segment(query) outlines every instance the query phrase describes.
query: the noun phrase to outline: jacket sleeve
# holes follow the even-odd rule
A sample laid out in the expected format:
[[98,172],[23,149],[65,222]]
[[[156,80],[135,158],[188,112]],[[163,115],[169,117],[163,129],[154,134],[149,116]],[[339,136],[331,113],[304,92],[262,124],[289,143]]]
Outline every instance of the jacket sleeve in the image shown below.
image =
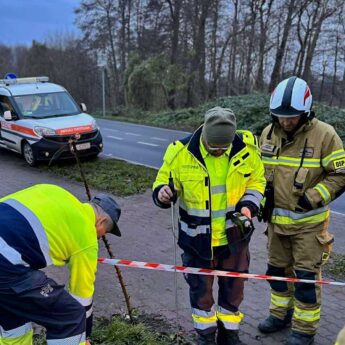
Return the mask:
[[249,206],[253,216],[254,216],[258,213],[263,196],[266,184],[266,181],[264,175],[264,167],[261,158],[259,149],[257,145],[257,141],[255,141],[255,145],[251,146],[250,151],[251,158],[250,163],[252,170],[251,174],[247,182],[245,192],[238,204],[236,208],[238,209],[242,207]]
[[98,248],[95,246],[79,252],[71,256],[69,263],[70,276],[69,289],[70,294],[82,305],[84,306],[86,314],[86,337],[90,337],[92,326],[92,314],[93,312],[92,301],[94,290],[94,286],[97,267]]
[[153,200],[156,205],[161,208],[170,208],[170,205],[161,203],[158,199],[158,195],[159,191],[164,185],[168,185],[169,181],[170,173],[173,178],[175,188],[178,192],[180,184],[176,171],[176,158],[179,152],[183,146],[180,142],[175,142],[170,144],[165,154],[163,159],[163,163],[157,174],[156,179],[153,184],[153,195],[152,193]]
[[326,174],[324,178],[313,187],[306,190],[305,194],[311,205],[314,208],[326,205],[343,193],[345,186],[345,153],[341,139],[334,130],[326,137],[326,140],[321,144],[323,145],[322,152],[321,164]]

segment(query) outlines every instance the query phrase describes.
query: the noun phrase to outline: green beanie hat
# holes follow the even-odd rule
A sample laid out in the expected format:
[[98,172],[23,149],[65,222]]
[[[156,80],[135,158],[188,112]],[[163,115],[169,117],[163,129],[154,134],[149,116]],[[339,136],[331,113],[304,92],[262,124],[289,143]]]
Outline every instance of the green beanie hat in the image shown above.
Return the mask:
[[232,110],[228,108],[223,108],[217,106],[207,111],[205,115],[205,120],[202,132],[204,138],[209,145],[225,146],[229,146],[232,142],[234,138],[236,129],[236,118]]

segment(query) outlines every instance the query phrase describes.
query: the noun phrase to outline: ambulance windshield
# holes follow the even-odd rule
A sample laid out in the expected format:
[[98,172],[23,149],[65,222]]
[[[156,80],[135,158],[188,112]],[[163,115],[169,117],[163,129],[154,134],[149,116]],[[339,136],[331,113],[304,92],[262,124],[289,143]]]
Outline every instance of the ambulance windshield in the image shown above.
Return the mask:
[[14,99],[18,109],[20,113],[23,118],[45,118],[63,116],[80,114],[80,110],[69,94],[66,92],[56,92],[54,93],[46,93],[26,95],[15,96]]

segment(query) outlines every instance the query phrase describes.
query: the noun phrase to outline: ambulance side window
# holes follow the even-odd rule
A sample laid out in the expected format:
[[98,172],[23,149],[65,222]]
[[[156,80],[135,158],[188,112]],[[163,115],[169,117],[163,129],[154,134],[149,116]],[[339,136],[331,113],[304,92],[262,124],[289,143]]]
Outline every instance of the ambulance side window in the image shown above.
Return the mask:
[[4,112],[8,110],[12,110],[12,107],[10,102],[8,98],[9,97],[4,96],[0,96],[0,116],[3,116]]

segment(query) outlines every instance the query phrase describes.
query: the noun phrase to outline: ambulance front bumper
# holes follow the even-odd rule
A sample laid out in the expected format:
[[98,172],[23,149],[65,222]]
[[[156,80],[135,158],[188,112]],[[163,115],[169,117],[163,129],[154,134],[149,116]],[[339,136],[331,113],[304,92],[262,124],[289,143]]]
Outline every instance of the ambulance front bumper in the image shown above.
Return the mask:
[[[51,136],[49,137],[44,137],[35,143],[31,145],[37,160],[51,160],[53,156],[55,159],[67,159],[75,157],[69,144],[70,136]],[[103,141],[102,136],[99,130],[95,131],[81,134],[80,138],[76,142],[76,146],[78,153],[79,157],[95,156],[100,153],[103,149]]]

